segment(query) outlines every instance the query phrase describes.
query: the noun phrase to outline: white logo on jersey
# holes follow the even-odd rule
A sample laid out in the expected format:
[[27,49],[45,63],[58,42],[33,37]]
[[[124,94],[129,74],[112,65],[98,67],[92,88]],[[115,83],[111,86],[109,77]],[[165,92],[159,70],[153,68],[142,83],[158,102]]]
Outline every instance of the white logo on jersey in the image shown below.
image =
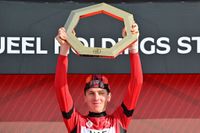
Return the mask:
[[86,124],[87,127],[90,128],[93,126],[93,123],[89,120]]
[[115,131],[114,127],[107,128],[99,130],[91,129],[84,127],[81,126],[81,133],[115,133]]

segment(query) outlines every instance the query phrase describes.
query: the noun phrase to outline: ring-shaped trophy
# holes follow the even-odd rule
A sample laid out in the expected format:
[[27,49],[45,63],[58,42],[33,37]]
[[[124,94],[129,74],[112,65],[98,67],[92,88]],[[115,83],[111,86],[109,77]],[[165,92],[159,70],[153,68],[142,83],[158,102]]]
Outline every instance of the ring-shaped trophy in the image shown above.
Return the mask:
[[[81,56],[104,57],[102,58],[114,58],[116,57],[122,52],[131,44],[137,40],[137,35],[131,33],[131,29],[134,22],[134,19],[132,14],[112,6],[105,3],[101,3],[99,4],[98,4],[82,8],[74,10],[72,10],[64,26],[66,30],[67,36],[67,40],[70,45],[77,54]],[[73,32],[78,23],[81,18],[85,18],[93,16],[99,14],[104,14],[112,17],[120,21],[124,22],[124,26],[126,31],[126,36],[123,38],[113,46],[109,48],[89,47],[84,46],[78,39],[74,34]]]

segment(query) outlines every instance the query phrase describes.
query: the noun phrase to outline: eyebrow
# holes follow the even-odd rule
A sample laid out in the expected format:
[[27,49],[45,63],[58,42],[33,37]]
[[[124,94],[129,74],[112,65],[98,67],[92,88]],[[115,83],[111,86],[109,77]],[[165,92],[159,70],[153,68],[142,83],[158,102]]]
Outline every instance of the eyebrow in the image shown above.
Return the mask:
[[100,90],[96,91],[88,90],[89,94],[91,92],[95,93],[93,92],[106,92],[106,90]]

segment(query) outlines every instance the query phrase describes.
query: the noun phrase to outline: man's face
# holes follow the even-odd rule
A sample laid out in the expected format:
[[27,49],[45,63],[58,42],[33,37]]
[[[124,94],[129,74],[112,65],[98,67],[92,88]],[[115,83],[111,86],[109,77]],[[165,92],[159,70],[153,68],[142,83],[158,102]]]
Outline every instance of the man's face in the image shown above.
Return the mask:
[[89,111],[92,112],[98,113],[102,112],[106,110],[107,103],[110,102],[111,98],[111,93],[108,93],[105,89],[99,88],[91,88],[87,90],[85,96],[85,101],[87,104],[89,108]]

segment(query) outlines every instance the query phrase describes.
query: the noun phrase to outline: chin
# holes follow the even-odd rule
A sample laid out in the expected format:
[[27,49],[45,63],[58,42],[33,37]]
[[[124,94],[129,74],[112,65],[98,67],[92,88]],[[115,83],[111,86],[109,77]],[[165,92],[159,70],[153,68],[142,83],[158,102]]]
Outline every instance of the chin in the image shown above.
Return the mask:
[[104,111],[101,111],[97,110],[99,111],[93,111],[96,113],[100,113]]
[[104,111],[102,109],[94,108],[94,112],[96,113],[100,113]]

